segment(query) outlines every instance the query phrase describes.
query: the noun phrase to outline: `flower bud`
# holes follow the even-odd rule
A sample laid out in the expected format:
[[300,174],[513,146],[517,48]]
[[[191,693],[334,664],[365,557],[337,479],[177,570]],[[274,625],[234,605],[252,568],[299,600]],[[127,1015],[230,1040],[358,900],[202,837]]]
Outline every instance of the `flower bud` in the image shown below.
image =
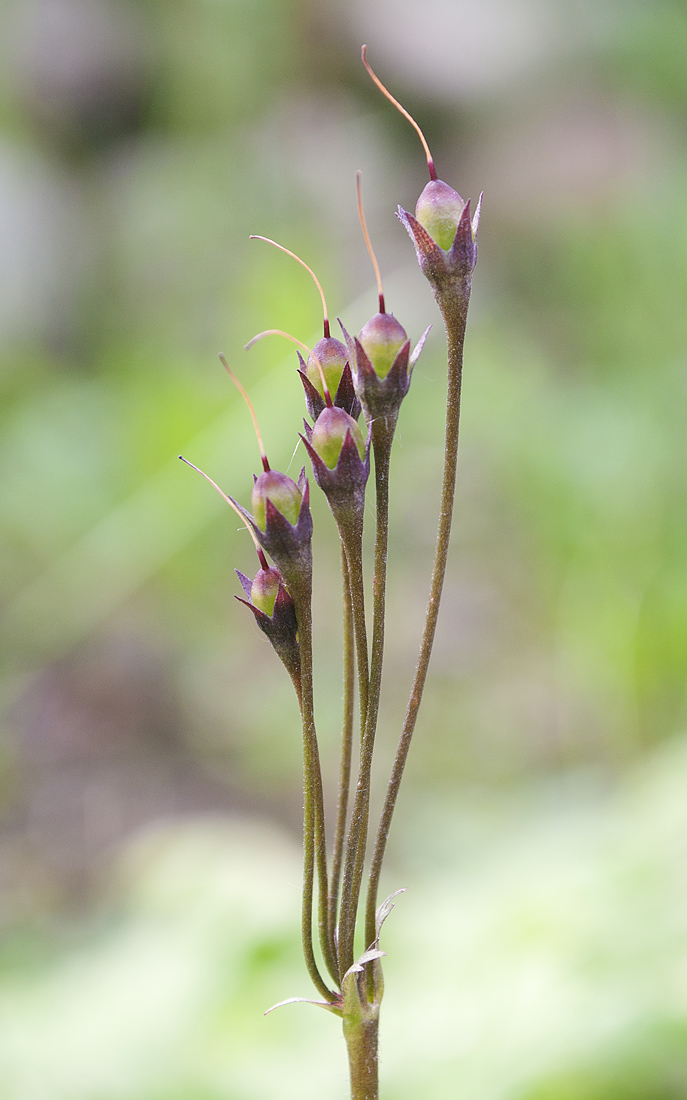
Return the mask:
[[[412,371],[420,354],[429,330],[427,329],[411,354],[409,341],[403,328],[390,313],[378,313],[365,325],[358,338],[352,338],[340,322],[349,350],[351,362],[355,364],[355,387],[368,424],[391,418],[395,422],[402,401],[409,389]],[[379,370],[379,347],[387,354],[394,348],[396,339],[402,340],[390,364],[382,375]],[[378,340],[376,350],[373,337],[377,334],[381,334],[382,339]],[[377,364],[373,362],[370,352],[374,355],[377,350]],[[384,345],[383,338],[385,333],[389,341]],[[367,343],[367,349],[363,342],[364,338]]]
[[465,204],[458,192],[441,180],[433,179],[426,185],[417,202],[415,215],[417,220],[426,230],[440,248],[447,250],[451,248]]
[[477,257],[477,234],[481,205],[481,197],[472,220],[469,199],[464,205],[457,192],[441,181],[430,181],[418,200],[417,217],[399,207],[397,214],[413,242],[420,267],[429,282],[443,312],[451,301],[465,303],[469,300],[471,280]]
[[332,337],[326,337],[319,340],[308,359],[305,373],[308,379],[320,395],[324,398],[324,394],[320,372],[317,360],[321,364],[328,389],[333,398],[336,395],[343,372],[348,361],[348,354],[345,345],[340,341]]
[[277,570],[272,567],[259,569],[251,585],[250,592],[250,599],[253,605],[268,616],[272,616],[281,581],[281,576]]
[[236,569],[245,597],[234,597],[251,611],[259,628],[268,638],[277,654],[284,664],[298,689],[300,682],[300,658],[297,621],[294,602],[284,583],[283,577],[276,568],[268,566],[263,553],[260,549],[258,553],[261,565],[253,581],[240,571]]
[[333,470],[336,466],[347,434],[350,433],[361,460],[365,461],[365,443],[359,427],[355,420],[342,409],[333,406],[324,408],[314,425],[310,439],[311,446],[328,468]]
[[251,501],[255,523],[264,532],[266,528],[266,500],[269,499],[272,504],[291,525],[295,526],[298,520],[302,499],[301,490],[291,478],[277,471],[267,470],[256,478],[252,492]]
[[363,348],[378,377],[382,379],[387,376],[395,360],[398,353],[408,339],[404,329],[391,313],[376,313],[363,327],[359,335],[359,341]]
[[[313,526],[309,503],[309,488],[304,467],[300,473],[297,484],[285,475],[267,468],[259,477],[254,477],[252,503],[254,514],[250,513],[231,497],[230,502],[248,522],[262,550],[271,556],[294,601],[309,597],[312,569],[311,539]],[[279,594],[275,606],[279,606]]]

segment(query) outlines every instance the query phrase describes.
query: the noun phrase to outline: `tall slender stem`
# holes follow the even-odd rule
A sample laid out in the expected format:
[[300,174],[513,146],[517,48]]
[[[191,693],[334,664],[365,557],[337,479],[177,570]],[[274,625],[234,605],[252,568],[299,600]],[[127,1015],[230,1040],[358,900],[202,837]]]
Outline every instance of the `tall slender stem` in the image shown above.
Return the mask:
[[448,302],[437,296],[447,332],[448,374],[445,453],[440,512],[435,555],[425,622],[418,662],[382,812],[370,869],[366,914],[366,940],[371,943],[375,934],[375,916],[380,874],[391,822],[425,684],[436,628],[446,568],[453,512],[458,447],[464,340],[469,293],[457,300],[453,296]]
[[356,856],[360,831],[361,809],[361,785],[365,780],[365,733],[367,722],[369,686],[369,663],[364,601],[364,583],[362,559],[362,531],[349,538],[342,530],[348,564],[358,670],[361,736],[359,774],[345,849],[339,921],[338,954],[340,980],[353,962],[353,946],[357,900],[352,904],[355,887]]
[[365,607],[363,566],[362,555],[362,530],[357,530],[351,533],[344,532],[344,547],[348,566],[358,674],[361,739],[363,738],[367,718],[369,686],[369,661]]
[[[387,557],[388,547],[388,497],[390,455],[396,423],[396,416],[376,419],[371,430],[375,461],[376,525],[373,586],[373,626],[369,694],[366,720],[361,746],[361,760],[359,777],[351,820],[347,858],[350,863],[350,894],[347,899],[349,934],[345,944],[349,954],[340,956],[340,965],[350,966],[353,960],[355,923],[364,869],[368,828],[372,762],[380,699],[383,659]],[[369,946],[374,938],[366,934],[365,947]]]
[[350,787],[354,712],[355,660],[352,607],[349,572],[345,550],[342,543],[341,556],[343,609],[343,696],[342,735],[339,789],[335,832],[333,845],[329,900],[329,933],[331,942],[336,946],[334,933],[337,919],[338,898],[340,885]]
[[292,593],[296,609],[301,666],[301,709],[303,725],[304,783],[304,871],[302,917],[302,937],[306,966],[316,987],[328,1001],[335,997],[327,986],[318,969],[313,950],[312,919],[314,875],[316,868],[318,881],[318,925],[320,946],[326,966],[334,981],[338,983],[338,970],[329,931],[328,908],[329,903],[323,789],[314,713],[312,650],[312,625],[309,593],[294,592],[292,584]]

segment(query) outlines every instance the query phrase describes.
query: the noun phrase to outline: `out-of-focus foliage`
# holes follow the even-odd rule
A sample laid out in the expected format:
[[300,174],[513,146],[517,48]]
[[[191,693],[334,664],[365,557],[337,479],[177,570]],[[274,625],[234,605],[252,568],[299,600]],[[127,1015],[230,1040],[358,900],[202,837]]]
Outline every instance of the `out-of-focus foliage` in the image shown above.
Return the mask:
[[[684,899],[680,896],[681,754],[660,746],[684,732],[687,707],[686,317],[687,245],[684,66],[687,14],[674,0],[558,4],[535,0],[366,0],[365,5],[251,0],[7,0],[0,11],[0,596],[3,604],[0,870],[6,935],[2,1090],[26,1100],[212,1100],[345,1091],[336,1024],[301,1007],[261,1022],[264,1004],[307,988],[297,955],[299,784],[297,713],[286,676],[233,596],[233,568],[252,569],[250,540],[206,483],[175,459],[180,450],[245,503],[259,458],[246,411],[214,358],[222,348],[252,393],[272,464],[294,470],[306,459],[293,453],[303,409],[293,353],[275,337],[242,352],[256,331],[279,326],[312,343],[318,336],[319,300],[304,271],[248,233],[270,235],[302,254],[325,283],[331,313],[355,330],[375,308],[374,283],[355,218],[354,170],[362,168],[368,218],[385,275],[387,301],[412,336],[436,322],[401,418],[394,470],[387,676],[379,744],[381,786],[412,675],[434,537],[441,457],[443,348],[437,314],[393,209],[412,206],[426,178],[417,137],[372,88],[357,59],[362,40],[383,77],[425,126],[441,175],[465,194],[486,193],[468,345],[456,529],[439,636],[398,823],[389,848],[395,878],[413,881],[391,928],[384,1038],[389,1096],[432,1094],[523,1100],[673,1100],[687,1096],[684,1056]],[[337,546],[327,509],[316,499],[317,702],[325,768],[334,783],[340,695]],[[505,810],[545,781],[564,796],[516,827]],[[452,810],[476,789],[489,793],[481,827]],[[207,814],[270,820],[270,830],[207,825]],[[130,843],[129,885],[112,891],[110,867]],[[131,839],[160,821],[182,819],[156,840]],[[425,800],[439,808],[411,838]],[[619,784],[607,811],[594,789]],[[439,855],[456,845],[461,875]]]
[[[555,783],[496,804],[472,797],[469,808],[418,802],[412,827],[402,828],[415,885],[398,899],[385,936],[387,989],[382,1057],[382,1093],[391,1100],[437,1095],[495,1100],[682,1098],[687,1087],[684,914],[687,904],[684,865],[686,746],[683,741],[649,756],[620,783],[606,789]],[[58,952],[28,976],[5,962],[4,991],[0,997],[0,1083],[5,1095],[50,1100],[164,1100],[302,1096],[304,1083],[325,1099],[345,1092],[344,1054],[331,1016],[308,1005],[289,1005],[264,1018],[268,1005],[290,994],[309,994],[297,946],[298,849],[278,834],[254,822],[206,822],[157,829],[141,837],[120,863],[108,899],[108,919],[99,921],[78,947]]]

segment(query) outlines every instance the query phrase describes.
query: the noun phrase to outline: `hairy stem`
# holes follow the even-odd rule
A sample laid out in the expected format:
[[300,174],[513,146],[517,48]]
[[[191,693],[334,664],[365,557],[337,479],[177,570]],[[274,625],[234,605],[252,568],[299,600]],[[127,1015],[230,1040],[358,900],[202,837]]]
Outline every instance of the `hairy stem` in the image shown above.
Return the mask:
[[344,1016],[344,1034],[346,1040],[350,1074],[351,1100],[378,1100],[378,1018],[376,1014],[366,1018],[359,1018],[349,1022]]
[[365,606],[363,565],[362,556],[362,529],[350,535],[346,534],[344,545],[348,567],[358,675],[361,739],[364,733],[368,707],[369,679],[369,662]]
[[[388,419],[380,418],[373,423],[372,434],[375,460],[376,526],[373,586],[373,627],[369,693],[366,721],[361,746],[361,757],[359,777],[351,820],[347,860],[350,864],[350,895],[347,899],[349,935],[346,940],[347,953],[340,957],[340,964],[347,968],[353,962],[355,925],[364,869],[368,828],[372,762],[380,699],[383,660],[388,532],[388,497],[390,455],[396,423],[396,416]],[[366,934],[365,948],[373,941]]]
[[360,704],[361,747],[358,779],[345,850],[339,922],[338,948],[339,974],[340,981],[353,961],[353,948],[357,899],[353,902],[355,886],[355,871],[361,815],[361,786],[365,781],[365,734],[368,710],[369,676],[369,665],[364,600],[364,584],[362,560],[362,541],[361,532],[354,537],[346,538],[345,545],[349,574],[357,658]]
[[469,295],[445,300],[437,297],[447,331],[448,372],[445,452],[440,512],[435,555],[425,622],[417,667],[381,816],[370,869],[365,925],[367,942],[372,942],[375,935],[375,916],[380,875],[390,826],[425,684],[435,634],[448,554],[455,491],[464,341]]
[[342,571],[343,617],[343,697],[342,734],[339,788],[336,825],[333,846],[329,901],[329,933],[331,942],[335,946],[335,932],[349,796],[351,768],[354,712],[355,658],[352,605],[349,573],[345,550],[342,543],[341,563]]
[[330,991],[320,973],[314,956],[312,919],[314,876],[317,869],[318,887],[318,925],[320,946],[326,966],[334,981],[338,983],[338,970],[329,931],[328,908],[328,883],[323,790],[314,712],[312,652],[312,625],[309,593],[294,592],[292,584],[292,594],[296,608],[301,666],[301,711],[303,723],[304,783],[304,870],[302,916],[302,934],[304,955],[309,974],[319,992],[328,1000],[334,999],[334,994]]
[[[374,450],[377,513],[376,526],[373,589],[373,633],[368,702],[362,736],[359,776],[349,830],[344,878],[347,889],[345,899],[342,895],[342,932],[339,956],[341,977],[353,962],[356,917],[364,869],[368,827],[372,762],[380,698],[383,658],[387,552],[388,546],[388,489],[390,454],[396,422],[396,417],[376,420],[371,431]],[[365,946],[372,942],[366,938]]]

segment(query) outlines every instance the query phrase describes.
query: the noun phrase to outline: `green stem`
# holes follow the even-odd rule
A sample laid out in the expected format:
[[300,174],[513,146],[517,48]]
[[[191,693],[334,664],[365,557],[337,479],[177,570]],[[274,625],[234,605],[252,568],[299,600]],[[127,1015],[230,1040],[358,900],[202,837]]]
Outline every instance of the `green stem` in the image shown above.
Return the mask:
[[348,568],[357,662],[361,737],[363,737],[367,718],[369,686],[369,661],[365,609],[364,580],[362,554],[362,529],[350,535],[346,533],[344,544]]
[[[375,461],[376,503],[377,507],[373,591],[373,624],[372,647],[368,701],[364,730],[361,742],[361,756],[358,782],[349,831],[344,879],[346,894],[342,896],[342,916],[339,949],[340,975],[344,974],[353,961],[356,918],[364,869],[368,827],[372,762],[380,698],[383,660],[387,553],[388,547],[388,493],[390,454],[396,423],[395,417],[374,421],[372,433]],[[373,941],[366,936],[365,947]]]
[[338,971],[329,932],[328,905],[328,885],[323,790],[318,746],[314,715],[312,652],[312,630],[310,592],[296,592],[292,583],[291,589],[296,609],[301,666],[301,711],[303,723],[304,787],[304,870],[302,916],[302,930],[303,948],[307,969],[318,991],[329,1001],[336,997],[327,986],[319,971],[314,955],[312,920],[314,874],[317,869],[318,885],[318,923],[320,947],[327,968],[334,981],[338,983]]
[[345,550],[342,543],[341,561],[343,600],[343,692],[342,738],[337,816],[333,847],[329,902],[329,932],[331,943],[335,944],[334,932],[336,927],[338,899],[340,885],[350,787],[354,710],[355,666],[355,655],[353,629],[353,617],[349,573]]
[[346,1040],[350,1074],[351,1100],[378,1100],[378,1017],[375,1012],[368,1017],[349,1022],[344,1015],[344,1035]]
[[338,944],[339,976],[340,982],[352,963],[357,900],[352,904],[355,888],[356,858],[360,833],[361,815],[364,811],[364,802],[361,798],[361,789],[369,772],[365,765],[366,730],[368,710],[369,680],[369,664],[364,599],[364,584],[362,558],[362,532],[348,533],[342,531],[348,564],[355,636],[359,686],[361,738],[360,761],[358,779],[346,844],[340,907]]
[[425,622],[417,667],[381,816],[370,869],[366,914],[366,942],[372,942],[375,935],[375,917],[380,876],[389,830],[425,684],[436,628],[448,554],[455,491],[464,341],[469,292],[465,296],[448,300],[438,299],[447,331],[448,373],[445,453],[440,512],[435,555]]

